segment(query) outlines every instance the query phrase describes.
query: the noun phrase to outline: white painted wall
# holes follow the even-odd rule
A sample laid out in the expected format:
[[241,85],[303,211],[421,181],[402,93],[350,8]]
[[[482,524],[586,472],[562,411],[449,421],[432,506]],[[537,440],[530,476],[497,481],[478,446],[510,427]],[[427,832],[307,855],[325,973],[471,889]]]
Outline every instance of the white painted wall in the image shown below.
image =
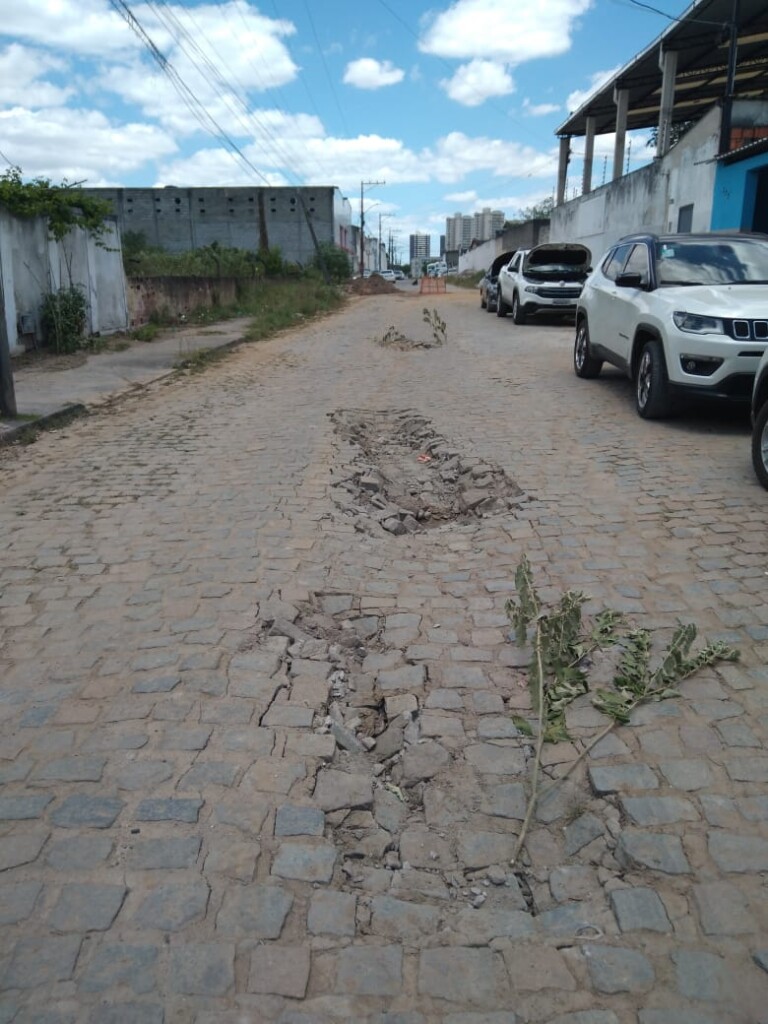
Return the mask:
[[712,108],[677,144],[662,160],[658,160],[553,210],[550,223],[550,241],[582,242],[592,250],[594,264],[617,239],[638,232],[662,233],[678,231],[678,210],[685,205],[693,205],[692,231],[710,230],[720,118],[720,108]]
[[19,336],[19,318],[27,313],[33,318],[35,342],[41,342],[40,311],[44,295],[72,284],[83,287],[88,301],[87,332],[104,334],[128,328],[128,318],[125,281],[120,240],[116,224],[110,221],[100,246],[81,229],[72,230],[60,243],[50,240],[45,218],[19,218],[0,208],[0,270],[5,298],[5,315],[11,352],[22,352],[27,338]]

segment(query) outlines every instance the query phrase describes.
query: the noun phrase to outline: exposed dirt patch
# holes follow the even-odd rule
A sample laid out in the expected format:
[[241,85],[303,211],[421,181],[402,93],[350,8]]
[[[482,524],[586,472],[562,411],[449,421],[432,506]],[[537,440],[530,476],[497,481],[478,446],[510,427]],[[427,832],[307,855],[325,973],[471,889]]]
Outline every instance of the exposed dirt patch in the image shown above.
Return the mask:
[[67,354],[58,354],[48,349],[35,349],[12,357],[12,365],[14,370],[33,369],[38,371],[51,372],[63,371],[79,367],[87,361],[88,353],[83,351]]
[[413,533],[449,522],[469,522],[481,517],[507,512],[528,499],[514,481],[499,467],[461,452],[448,440],[435,431],[427,418],[412,410],[341,410],[330,415],[339,436],[355,447],[352,472],[336,483],[338,501],[347,514],[355,516],[358,528],[362,530],[380,527],[395,535]]
[[393,294],[399,291],[393,283],[378,276],[372,276],[368,278],[356,278],[348,283],[347,288],[352,294],[363,295]]

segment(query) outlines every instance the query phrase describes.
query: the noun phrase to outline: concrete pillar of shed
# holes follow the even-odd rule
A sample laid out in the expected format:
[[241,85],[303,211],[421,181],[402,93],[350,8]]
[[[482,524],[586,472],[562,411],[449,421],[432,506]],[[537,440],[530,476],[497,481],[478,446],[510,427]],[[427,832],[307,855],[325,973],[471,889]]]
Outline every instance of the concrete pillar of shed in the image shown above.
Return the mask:
[[615,88],[613,98],[616,105],[616,126],[613,171],[612,179],[615,180],[621,177],[623,173],[629,94],[627,89]]
[[678,55],[677,51],[661,50],[659,57],[659,66],[662,71],[662,82],[656,153],[657,158],[661,158],[669,151],[671,140],[671,128],[674,105],[674,94]]
[[587,116],[586,121],[585,146],[583,166],[582,194],[586,195],[592,190],[592,177],[596,121],[593,116]]
[[556,205],[562,205],[565,201],[567,174],[568,165],[570,157],[570,136],[563,136],[560,138],[559,153]]

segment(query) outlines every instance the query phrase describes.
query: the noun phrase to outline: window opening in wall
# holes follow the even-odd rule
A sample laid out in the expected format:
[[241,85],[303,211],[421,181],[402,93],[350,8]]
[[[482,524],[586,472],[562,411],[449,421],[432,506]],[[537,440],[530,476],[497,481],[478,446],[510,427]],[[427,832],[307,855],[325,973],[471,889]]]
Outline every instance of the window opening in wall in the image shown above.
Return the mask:
[[310,213],[314,213],[315,211],[315,207],[309,207],[309,211]]

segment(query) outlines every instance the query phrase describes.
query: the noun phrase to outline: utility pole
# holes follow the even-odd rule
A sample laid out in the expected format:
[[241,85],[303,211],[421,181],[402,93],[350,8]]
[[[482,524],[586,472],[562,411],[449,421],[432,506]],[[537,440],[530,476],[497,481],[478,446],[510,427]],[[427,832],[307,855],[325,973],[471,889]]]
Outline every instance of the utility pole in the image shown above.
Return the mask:
[[364,226],[365,222],[364,213],[364,196],[365,188],[380,185],[386,185],[385,181],[361,181],[360,201],[360,277],[364,277],[365,261],[365,243]]
[[0,415],[14,418],[17,414],[17,409],[13,376],[10,355],[10,349],[6,318],[6,312],[2,276],[2,268],[0,265]]
[[382,217],[388,217],[392,214],[383,213],[379,213],[378,218],[378,237],[377,260],[377,269],[381,271],[381,247],[382,243],[381,230],[381,225]]

